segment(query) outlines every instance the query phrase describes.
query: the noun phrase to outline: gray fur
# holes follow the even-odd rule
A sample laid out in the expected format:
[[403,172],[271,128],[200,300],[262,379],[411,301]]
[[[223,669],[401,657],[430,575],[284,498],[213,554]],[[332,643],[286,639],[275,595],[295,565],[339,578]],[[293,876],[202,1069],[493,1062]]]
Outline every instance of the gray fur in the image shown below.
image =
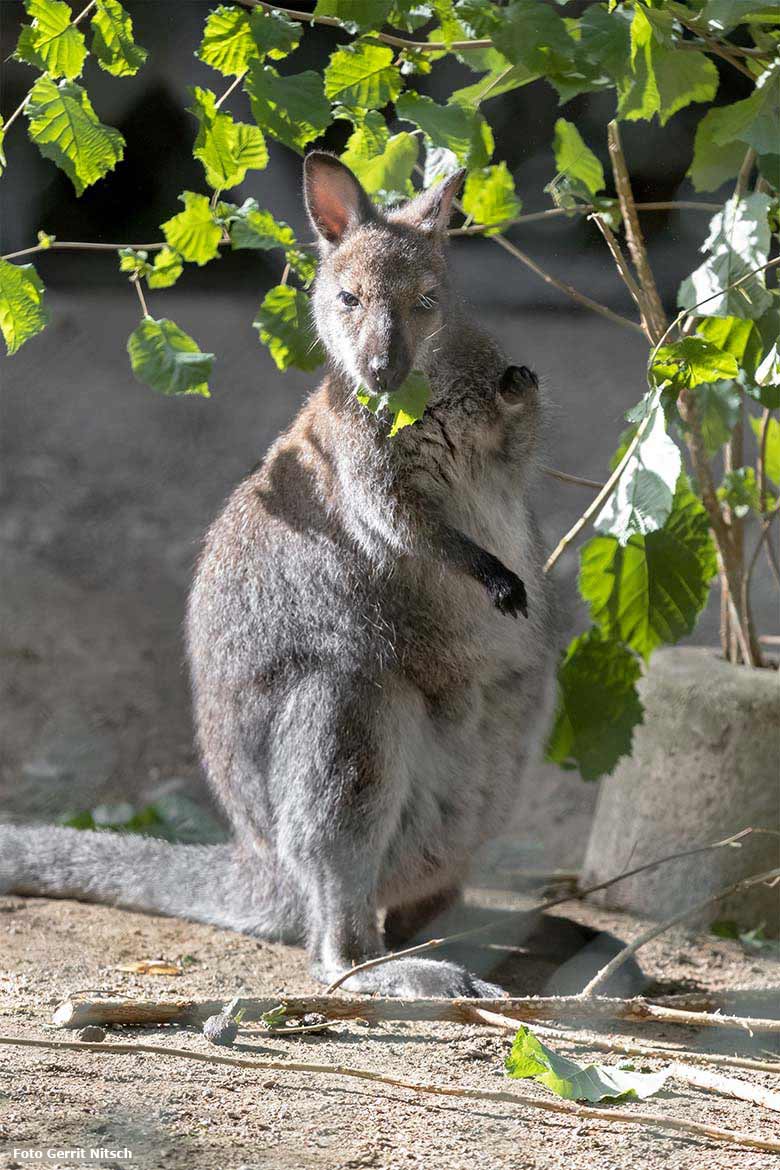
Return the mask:
[[[314,224],[323,235],[323,259],[314,297],[317,325],[332,358],[329,373],[256,472],[240,484],[207,535],[187,609],[187,639],[199,746],[210,782],[234,826],[235,844],[218,848],[169,845],[145,839],[56,829],[0,827],[0,887],[22,893],[70,896],[196,919],[274,939],[306,941],[317,977],[328,982],[351,965],[384,951],[378,913],[383,909],[395,943],[457,896],[474,851],[508,822],[523,767],[536,752],[548,717],[556,642],[540,538],[526,499],[535,468],[540,405],[535,377],[506,379],[507,360],[449,292],[444,231],[457,180],[386,219],[370,208],[352,176],[327,155],[307,159],[307,199]],[[354,976],[346,988],[412,996],[497,993],[454,963],[409,958]],[[387,420],[369,413],[355,398],[356,384],[378,378],[392,389],[413,366],[427,371],[433,395],[423,420],[389,439]],[[345,288],[360,300],[357,310],[338,299]],[[523,578],[529,617],[517,617]],[[437,304],[420,307],[419,296],[435,292]]]

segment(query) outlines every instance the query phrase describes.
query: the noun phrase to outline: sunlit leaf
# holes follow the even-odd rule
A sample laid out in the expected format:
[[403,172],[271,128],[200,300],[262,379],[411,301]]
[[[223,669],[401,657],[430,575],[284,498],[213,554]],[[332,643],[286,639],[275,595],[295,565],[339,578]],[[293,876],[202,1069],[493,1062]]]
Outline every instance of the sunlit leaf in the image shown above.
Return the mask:
[[663,410],[657,395],[648,401],[646,408],[651,412],[650,421],[610,497],[594,520],[594,527],[600,533],[613,536],[624,545],[635,534],[645,535],[662,527],[671,513],[675,491],[681,468],[681,458],[679,450],[667,433]]
[[186,209],[161,225],[168,245],[186,260],[202,266],[219,255],[219,244],[222,237],[222,228],[217,222],[207,196],[187,191],[179,197]]
[[283,371],[293,366],[308,372],[317,368],[324,359],[324,354],[313,327],[310,302],[306,293],[286,285],[278,285],[267,293],[253,322],[254,327],[258,329],[261,340],[268,348],[278,368]]
[[361,126],[351,135],[342,158],[359,180],[368,194],[380,201],[410,194],[410,181],[419,153],[419,143],[415,136],[405,132],[389,136],[377,152],[376,147],[381,140],[380,136]]
[[428,141],[435,146],[444,147],[452,151],[461,163],[470,169],[486,166],[493,152],[494,140],[489,126],[478,110],[470,110],[451,102],[446,105],[439,105],[429,97],[420,95],[413,91],[406,91],[396,101],[396,112],[399,118],[412,122],[422,129]]
[[705,23],[710,31],[718,35],[729,32],[741,23],[754,23],[778,24],[779,20],[777,5],[770,3],[761,3],[761,0],[707,0],[697,19]]
[[155,254],[153,266],[146,276],[148,287],[153,290],[167,288],[174,285],[183,271],[183,259],[176,251],[168,247],[164,247]]
[[248,169],[263,169],[268,163],[268,153],[261,130],[256,125],[234,122],[230,116],[217,109],[215,96],[211,91],[193,86],[189,91],[194,102],[190,110],[198,120],[199,128],[193,151],[194,156],[200,160],[204,167],[207,183],[215,189],[227,190],[244,181]]
[[100,123],[85,90],[72,82],[62,81],[58,85],[47,76],[41,76],[30,91],[26,112],[29,119],[29,137],[43,156],[55,162],[70,178],[78,195],[107,174],[124,157],[124,139],[118,130]]
[[71,80],[80,75],[87,55],[85,40],[80,28],[72,26],[74,15],[69,5],[61,0],[25,0],[26,11],[33,19],[30,25],[23,26],[15,53],[16,58],[38,68],[53,78],[64,77]]
[[743,518],[751,512],[759,513],[760,509],[760,495],[754,467],[738,467],[725,473],[720,486],[717,491],[717,498],[728,506],[737,518]]
[[313,15],[335,18],[352,34],[373,30],[379,30],[387,20],[392,4],[392,0],[318,0]]
[[464,212],[477,223],[487,225],[492,231],[485,232],[488,236],[519,214],[522,204],[516,194],[514,180],[504,161],[498,164],[470,172],[467,177],[462,198]]
[[304,147],[323,132],[331,122],[331,108],[323,90],[323,76],[311,71],[282,77],[272,68],[253,60],[245,85],[256,121],[264,131],[299,153],[303,153]]
[[410,425],[422,417],[430,395],[430,385],[425,374],[417,370],[413,370],[396,391],[376,395],[364,388],[357,393],[358,400],[374,414],[386,412],[393,418],[389,435],[394,436],[403,428]]
[[49,313],[43,302],[44,287],[33,265],[19,265],[0,259],[0,326],[9,356],[15,353],[28,340],[43,330],[49,320]]
[[367,109],[380,109],[399,95],[403,84],[400,73],[393,63],[394,55],[393,50],[387,46],[355,41],[351,46],[334,51],[324,74],[325,95],[330,101]]
[[286,248],[295,245],[295,233],[284,221],[277,221],[270,212],[257,207],[252,199],[239,210],[239,214],[231,217],[228,221],[228,229],[234,250],[246,249],[269,250],[276,248]]
[[647,659],[654,648],[664,643],[672,644],[693,631],[698,617],[708,599],[710,582],[717,572],[717,560],[704,508],[681,477],[674,499],[673,509],[662,528],[645,536],[635,535],[623,546],[615,537],[599,536],[589,541],[581,551],[579,582],[580,593],[589,606],[592,619],[606,637],[623,642]]
[[527,1028],[521,1025],[514,1039],[511,1051],[504,1064],[510,1077],[520,1079],[531,1078],[564,1099],[591,1102],[608,1101],[612,1102],[647,1098],[659,1092],[668,1078],[668,1072],[646,1073],[630,1071],[614,1065],[581,1064],[559,1054],[544,1044]]
[[738,363],[733,354],[725,352],[703,337],[693,336],[661,347],[656,353],[651,370],[657,384],[667,381],[675,395],[685,388],[693,389],[700,384],[735,377],[738,372]]
[[735,288],[730,287],[767,261],[770,242],[770,235],[767,214],[771,201],[767,195],[753,191],[750,195],[732,197],[711,221],[709,234],[700,251],[708,254],[708,259],[681,284],[678,295],[679,307],[690,310],[702,303],[703,312],[713,317],[759,318],[772,304],[763,272],[755,274]]
[[201,43],[196,54],[200,60],[227,76],[238,76],[244,72],[251,60],[277,59],[288,55],[300,42],[302,31],[300,23],[288,20],[281,12],[270,12],[257,5],[250,13],[234,5],[220,5],[207,18]]
[[641,674],[640,659],[621,643],[604,637],[598,629],[594,628],[572,641],[558,669],[558,706],[547,746],[547,758],[567,769],[578,769],[585,780],[594,780],[612,772],[621,757],[631,753],[634,727],[642,722],[643,712],[636,685]]
[[147,59],[147,51],[135,43],[133,35],[133,23],[131,17],[117,0],[98,0],[97,8],[91,22],[93,30],[92,52],[103,69],[114,76],[134,76]]
[[618,116],[626,120],[651,119],[657,115],[662,126],[677,112],[692,102],[709,102],[714,98],[718,87],[718,71],[712,61],[702,53],[670,48],[655,35],[648,11],[642,4],[633,7],[631,30],[631,70],[618,85]]
[[129,338],[127,347],[133,371],[138,379],[164,395],[190,395],[209,396],[208,382],[214,359],[214,354],[201,352],[196,342],[171,320],[145,317]]
[[556,122],[553,146],[557,171],[568,178],[582,184],[586,192],[592,197],[604,189],[605,182],[603,169],[599,160],[583,140],[576,126],[560,117]]
[[502,19],[493,33],[494,46],[513,64],[523,66],[529,71],[543,74],[566,65],[573,58],[576,46],[569,33],[562,17],[550,6],[538,0],[515,0],[502,12]]
[[[765,468],[767,476],[775,484],[780,486],[780,423],[775,417],[769,417],[765,451]],[[758,441],[760,441],[762,424],[762,420],[751,417],[750,422]]]
[[757,80],[755,89],[751,95],[742,101],[710,111],[707,116],[707,129],[715,146],[725,147],[735,141],[754,148],[759,154],[778,154],[778,127],[780,123],[780,65],[764,72]]

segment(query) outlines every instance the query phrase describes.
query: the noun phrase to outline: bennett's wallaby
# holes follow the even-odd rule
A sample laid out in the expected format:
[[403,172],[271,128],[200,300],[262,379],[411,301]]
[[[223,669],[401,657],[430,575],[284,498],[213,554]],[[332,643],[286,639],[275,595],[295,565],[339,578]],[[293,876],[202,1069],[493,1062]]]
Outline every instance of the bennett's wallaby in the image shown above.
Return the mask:
[[[527,501],[534,470],[540,407],[537,380],[525,367],[510,367],[492,340],[475,325],[450,292],[445,246],[450,207],[462,177],[457,175],[386,215],[375,209],[350,171],[329,154],[313,153],[305,161],[305,193],[309,214],[321,242],[322,259],[313,297],[317,328],[330,358],[327,376],[257,470],[238,487],[206,538],[188,605],[187,638],[199,743],[209,780],[233,824],[235,843],[216,847],[178,846],[146,838],[45,827],[0,827],[0,890],[95,900],[207,922],[264,937],[307,944],[317,977],[326,981],[385,948],[378,911],[385,910],[384,936],[398,944],[457,896],[476,847],[506,826],[524,765],[536,749],[549,712],[554,642],[538,532]],[[409,996],[495,995],[500,991],[451,962],[409,957],[356,974],[345,988]],[[427,373],[432,393],[423,418],[390,438],[388,420],[358,403],[359,386],[378,392],[396,389],[414,367]]]

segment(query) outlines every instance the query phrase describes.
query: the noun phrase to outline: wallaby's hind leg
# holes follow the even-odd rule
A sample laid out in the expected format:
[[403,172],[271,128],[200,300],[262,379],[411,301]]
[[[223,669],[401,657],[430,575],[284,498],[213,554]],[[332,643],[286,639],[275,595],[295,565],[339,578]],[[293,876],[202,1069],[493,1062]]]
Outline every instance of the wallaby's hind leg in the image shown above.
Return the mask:
[[462,902],[463,890],[458,886],[448,888],[420,901],[390,909],[385,917],[384,934],[385,946],[390,950],[400,949],[422,940],[420,936],[440,918]]
[[[384,732],[393,686],[372,689],[365,680],[319,675],[303,680],[288,697],[289,709],[296,711],[285,750],[285,785],[272,785],[277,830],[276,847],[282,866],[298,881],[307,915],[307,940],[315,976],[327,984],[348,969],[385,952],[378,921],[378,889],[389,842],[398,823],[406,794],[406,778],[398,770],[397,749]],[[477,979],[455,963],[409,957],[355,975],[345,982],[345,989],[414,998],[466,996],[494,997],[503,994],[500,988]]]

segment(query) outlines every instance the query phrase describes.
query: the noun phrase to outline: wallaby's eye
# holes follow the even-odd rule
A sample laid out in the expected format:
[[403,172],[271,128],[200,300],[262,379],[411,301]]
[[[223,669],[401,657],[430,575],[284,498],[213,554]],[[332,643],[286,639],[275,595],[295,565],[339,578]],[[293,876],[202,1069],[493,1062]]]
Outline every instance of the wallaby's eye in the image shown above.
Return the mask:
[[438,306],[438,299],[436,290],[432,289],[418,295],[415,307],[420,310],[426,311],[430,311],[434,309]]
[[343,305],[348,308],[354,308],[360,305],[360,301],[353,293],[343,290],[338,293],[338,298]]

